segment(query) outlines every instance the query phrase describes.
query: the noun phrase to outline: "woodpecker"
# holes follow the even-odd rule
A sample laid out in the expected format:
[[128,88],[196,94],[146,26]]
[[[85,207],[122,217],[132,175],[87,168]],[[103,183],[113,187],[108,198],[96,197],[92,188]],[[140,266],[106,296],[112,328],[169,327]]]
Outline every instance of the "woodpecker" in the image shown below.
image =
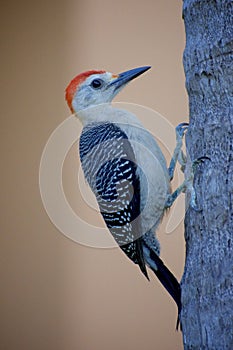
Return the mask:
[[129,70],[119,74],[114,74],[101,70],[91,70],[80,74],[74,78],[66,88],[66,99],[71,112],[75,114],[84,126],[80,137],[79,150],[82,168],[86,179],[96,197],[100,211],[110,232],[121,249],[137,265],[148,279],[147,266],[152,270],[177,304],[179,314],[181,309],[181,295],[180,284],[159,257],[160,251],[160,246],[155,234],[157,228],[167,208],[171,206],[178,195],[185,189],[182,185],[172,194],[170,183],[173,176],[175,166],[181,151],[183,134],[187,128],[187,123],[180,124],[176,129],[177,145],[168,169],[164,156],[155,139],[144,127],[135,115],[125,110],[117,108],[111,104],[114,97],[131,81],[148,70],[150,66],[146,66]]

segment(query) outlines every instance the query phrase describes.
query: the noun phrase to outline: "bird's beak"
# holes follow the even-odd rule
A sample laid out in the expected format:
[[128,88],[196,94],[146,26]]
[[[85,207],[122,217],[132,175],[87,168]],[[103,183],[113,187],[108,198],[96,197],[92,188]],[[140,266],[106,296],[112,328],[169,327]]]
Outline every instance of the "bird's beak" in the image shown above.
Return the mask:
[[129,82],[145,72],[146,71],[152,67],[148,66],[145,66],[143,67],[135,68],[121,73],[111,82],[110,86],[114,86],[116,92],[122,88]]

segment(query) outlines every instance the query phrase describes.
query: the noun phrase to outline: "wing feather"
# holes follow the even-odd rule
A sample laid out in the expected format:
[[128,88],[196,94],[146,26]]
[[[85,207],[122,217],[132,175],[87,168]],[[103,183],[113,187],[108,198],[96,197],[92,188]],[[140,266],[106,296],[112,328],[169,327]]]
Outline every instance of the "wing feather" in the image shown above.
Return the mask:
[[116,124],[110,123],[93,123],[83,129],[80,139],[79,147],[81,162],[85,177],[95,195],[102,215],[109,230],[120,247],[124,252],[134,263],[138,264],[144,274],[148,278],[143,255],[141,236],[140,214],[141,210],[140,201],[140,180],[137,174],[137,166],[134,153],[126,134]]

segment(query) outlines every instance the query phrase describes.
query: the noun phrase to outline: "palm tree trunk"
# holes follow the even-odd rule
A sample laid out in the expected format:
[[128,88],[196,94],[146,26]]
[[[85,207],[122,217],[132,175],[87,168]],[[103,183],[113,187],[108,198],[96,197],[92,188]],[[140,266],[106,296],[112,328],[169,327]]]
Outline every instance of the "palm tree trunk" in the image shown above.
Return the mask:
[[186,139],[188,153],[192,160],[205,155],[211,159],[198,167],[195,177],[194,185],[197,197],[197,201],[200,211],[195,211],[189,206],[186,213],[185,224],[186,256],[186,262],[184,274],[182,280],[182,312],[181,317],[184,349],[214,349],[218,350],[233,349],[233,2],[229,0],[184,0],[183,11],[186,34],[186,45],[184,53],[184,66],[186,77],[186,86],[189,97],[190,115],[190,125]]

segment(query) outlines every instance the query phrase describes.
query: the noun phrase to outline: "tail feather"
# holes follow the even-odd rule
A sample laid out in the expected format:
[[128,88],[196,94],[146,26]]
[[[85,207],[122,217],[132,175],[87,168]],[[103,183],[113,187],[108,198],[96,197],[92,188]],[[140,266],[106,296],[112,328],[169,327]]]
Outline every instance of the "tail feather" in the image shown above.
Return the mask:
[[149,262],[147,258],[147,263],[149,266],[153,271],[159,280],[174,300],[176,302],[178,309],[178,317],[176,327],[176,329],[178,329],[180,321],[181,303],[181,290],[180,285],[176,278],[175,277],[171,272],[164,264],[163,262],[155,252],[147,246],[147,254],[149,251]]

